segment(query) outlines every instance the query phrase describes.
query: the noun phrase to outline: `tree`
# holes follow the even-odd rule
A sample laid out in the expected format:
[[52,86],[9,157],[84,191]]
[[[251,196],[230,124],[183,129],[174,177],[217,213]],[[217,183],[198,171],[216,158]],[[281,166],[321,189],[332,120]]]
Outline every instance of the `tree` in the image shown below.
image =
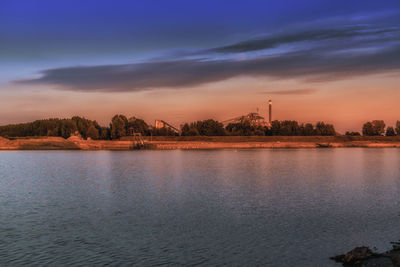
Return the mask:
[[376,135],[383,135],[385,132],[385,126],[386,126],[383,120],[375,120],[371,122],[373,123],[372,124],[374,129],[376,133]]
[[188,132],[185,134],[188,136],[196,136],[200,135],[199,130],[198,132],[197,128],[190,128]]
[[299,135],[300,133],[300,128],[297,121],[293,121],[285,120],[280,123],[280,135],[285,136],[292,136]]
[[390,126],[391,127],[387,127],[386,134],[386,136],[395,136],[396,134],[394,128]]
[[[175,131],[168,127],[164,127],[160,128],[153,128],[150,130],[149,131],[151,135],[156,136],[178,136],[179,134]],[[186,135],[188,135],[187,133]]]
[[371,122],[366,122],[363,126],[363,135],[368,136],[380,136],[384,134],[385,132],[385,124],[383,120],[375,120]]
[[254,135],[253,133],[253,129],[251,126],[249,121],[242,121],[244,122],[234,123],[230,123],[226,126],[226,130],[230,135],[237,136],[247,136]]
[[276,120],[272,121],[271,125],[271,129],[272,135],[281,135],[280,129],[281,125],[280,121]]
[[86,134],[88,130],[88,129],[92,123],[88,120],[82,117],[76,116],[72,117],[71,120],[75,122],[78,131],[83,138],[85,138],[87,137]]
[[195,136],[200,135],[199,131],[197,129],[195,124],[193,123],[190,124],[186,123],[181,127],[181,135],[184,136]]
[[199,121],[190,123],[190,124],[185,123],[181,128],[181,134],[184,136],[198,135],[207,136],[221,136],[226,135],[226,133],[222,123],[219,122],[212,119],[208,119],[208,120]]
[[315,129],[316,131],[316,135],[327,136],[335,136],[336,134],[336,132],[333,125],[331,124],[326,124],[323,122],[318,122],[316,125]]
[[90,138],[94,140],[99,139],[99,133],[98,128],[97,130],[93,124],[92,125],[91,124],[87,130],[86,134],[87,138]]
[[209,120],[198,121],[195,123],[195,127],[198,131],[200,135],[209,136],[221,136],[226,135],[225,130],[222,123],[219,122],[212,119],[207,119]]
[[190,127],[188,123],[186,123],[182,126],[181,127],[181,135],[183,136],[187,136],[189,131],[190,131]]
[[359,136],[362,135],[358,132],[352,132],[346,131],[345,135],[348,136]]
[[263,127],[264,129],[265,136],[272,136],[272,132],[271,127]]
[[65,119],[61,121],[59,129],[59,136],[64,137],[62,138],[67,138],[69,137],[77,131],[77,128],[75,122],[71,120]]
[[100,131],[99,129],[100,135],[100,139],[104,140],[108,140],[111,139],[111,132],[110,128],[106,127],[100,127]]
[[128,122],[127,118],[123,115],[116,115],[112,118],[111,125],[111,139],[118,139],[124,136],[126,136],[127,130],[127,126]]
[[136,133],[140,133],[143,135],[148,135],[149,131],[149,127],[146,122],[142,119],[141,119],[133,117],[129,118],[127,126],[128,130],[133,129],[134,132]]
[[372,124],[371,122],[367,122],[363,125],[362,132],[364,136],[371,136],[375,135],[374,129]]
[[271,134],[268,128],[263,126],[251,125],[250,122],[245,120],[245,121],[240,122],[236,123],[230,123],[225,127],[226,131],[229,135],[236,136],[260,136],[271,135]]
[[[77,131],[82,137],[86,138],[89,129],[92,125],[97,131],[100,136],[97,138],[106,139],[110,139],[110,129],[106,127],[102,127],[95,121],[90,120],[80,117],[76,116],[69,119],[61,119],[55,118],[39,120],[33,121],[33,122],[10,125],[0,126],[0,136],[18,137],[37,136],[58,136],[68,138]],[[95,131],[92,128],[91,132],[95,135],[93,136],[96,137]]]
[[400,135],[400,121],[398,121],[397,120],[396,125],[395,131],[397,135]]
[[254,126],[253,128],[252,126],[252,130],[253,134],[251,135],[260,136],[265,136],[267,132],[266,129],[266,127],[258,126]]
[[305,125],[301,125],[300,128],[301,134],[304,136],[311,136],[315,134],[314,126],[310,123],[306,123]]

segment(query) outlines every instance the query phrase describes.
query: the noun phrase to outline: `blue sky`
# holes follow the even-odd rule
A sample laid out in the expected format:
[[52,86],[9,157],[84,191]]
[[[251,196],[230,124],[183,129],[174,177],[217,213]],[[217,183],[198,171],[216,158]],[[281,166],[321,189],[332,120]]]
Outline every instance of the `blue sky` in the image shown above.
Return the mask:
[[[0,11],[1,57],[7,62],[30,61],[49,61],[75,57],[71,62],[91,64],[83,60],[92,57],[104,57],[129,60],[133,60],[171,49],[206,48],[240,41],[253,36],[301,24],[319,22],[336,18],[348,19],[400,11],[400,1],[326,1],[322,0],[298,1],[170,1],[135,1],[73,0],[63,1],[41,0],[36,1],[26,0],[0,0]],[[393,23],[398,23],[398,19],[393,18]]]
[[166,89],[186,89],[194,91],[200,86],[214,84],[217,91],[221,83],[234,78],[247,77],[262,81],[266,79],[284,81],[295,79],[302,85],[294,89],[282,87],[283,94],[293,96],[295,92],[316,92],[314,82],[353,79],[371,75],[397,72],[400,68],[400,1],[359,1],[289,0],[269,1],[159,1],[49,0],[0,0],[0,91],[16,94],[18,89],[23,97],[33,93],[25,90],[33,88],[37,92],[69,92],[76,97],[85,97],[84,93],[113,93],[118,94]]

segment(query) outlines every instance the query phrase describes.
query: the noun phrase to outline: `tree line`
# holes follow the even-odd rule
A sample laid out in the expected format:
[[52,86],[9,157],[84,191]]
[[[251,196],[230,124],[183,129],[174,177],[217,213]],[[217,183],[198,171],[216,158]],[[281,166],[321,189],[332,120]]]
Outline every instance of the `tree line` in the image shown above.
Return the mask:
[[385,121],[381,120],[372,120],[374,121],[367,122],[363,125],[362,130],[362,134],[365,136],[384,136],[382,135],[391,136],[399,136],[400,134],[400,121],[397,121],[395,127],[391,126],[386,127]]
[[248,121],[233,123],[229,123],[225,128],[221,122],[210,119],[209,120],[199,121],[190,123],[186,123],[182,126],[181,135],[184,136],[194,136],[198,135],[211,136],[222,136],[226,135],[233,136],[332,136],[336,134],[333,124],[327,124],[323,122],[319,122],[314,125],[310,123],[300,124],[296,121],[285,120],[281,121],[276,120],[271,122],[271,127],[253,125]]
[[150,126],[142,119],[134,117],[129,118],[120,114],[113,116],[108,127],[102,127],[94,120],[90,120],[83,117],[75,116],[69,119],[60,119],[56,118],[39,120],[32,122],[0,126],[0,136],[7,137],[51,136],[67,138],[77,133],[84,138],[107,140],[118,139],[125,136],[131,135],[131,133],[139,133],[144,136],[176,136],[180,134],[184,136],[271,136],[275,135],[286,136],[315,136],[319,135],[328,136],[337,135],[333,125],[319,122],[314,125],[310,123],[300,124],[296,121],[284,120],[286,121],[273,121],[271,127],[257,126],[253,125],[248,121],[237,123],[230,123],[225,128],[222,123],[212,119],[204,120],[183,124],[180,129],[180,133],[178,133],[168,127],[160,128],[155,128]]
[[[212,119],[202,120],[183,124],[180,129],[180,134],[168,127],[160,128],[151,127],[142,119],[134,117],[127,118],[125,115],[118,114],[113,116],[108,127],[102,127],[94,120],[90,120],[83,117],[75,116],[69,119],[60,119],[56,118],[39,120],[32,122],[0,126],[0,136],[7,137],[51,136],[67,138],[76,133],[79,133],[84,138],[107,140],[116,139],[136,133],[139,133],[144,136],[175,136],[179,135],[186,136],[333,136],[337,134],[333,125],[322,122],[317,122],[316,124],[306,123],[298,123],[297,121],[289,120],[279,121],[273,120],[270,127],[253,125],[248,121],[230,123],[225,126],[220,122]],[[363,124],[362,135],[367,136],[391,136],[400,135],[400,121],[397,121],[395,127],[390,126],[386,128],[385,122],[379,119]],[[360,136],[360,132],[346,132],[346,135],[355,136]]]
[[56,118],[37,120],[33,122],[7,125],[5,126],[0,126],[0,136],[7,137],[16,137],[39,136],[56,136],[66,138],[77,132],[84,138],[88,138],[89,137],[94,139],[107,138],[108,134],[108,127],[102,127],[95,121],[89,120],[82,117],[75,116],[70,119],[60,119]]
[[96,140],[106,140],[117,139],[128,135],[132,132],[139,133],[145,136],[156,135],[164,136],[173,135],[177,135],[174,131],[168,128],[155,129],[150,127],[144,120],[138,118],[132,117],[128,119],[126,116],[117,114],[113,117],[108,127],[102,127],[94,120],[90,120],[83,117],[75,116],[69,119],[63,119],[55,118],[39,120],[32,122],[0,126],[0,135],[7,138],[14,137],[48,136],[68,138],[72,135],[78,134],[85,139],[90,138]]

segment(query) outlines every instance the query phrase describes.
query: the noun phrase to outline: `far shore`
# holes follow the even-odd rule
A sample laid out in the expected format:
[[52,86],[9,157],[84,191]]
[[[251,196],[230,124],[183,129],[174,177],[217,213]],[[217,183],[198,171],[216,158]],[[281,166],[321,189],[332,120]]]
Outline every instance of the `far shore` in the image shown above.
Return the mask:
[[201,136],[195,136],[191,137],[187,136],[158,136],[156,137],[144,137],[144,144],[134,141],[133,137],[125,137],[118,140],[85,140],[75,137],[66,139],[59,137],[42,137],[12,138],[12,140],[0,137],[0,150],[124,150],[147,149],[163,150],[186,149],[246,149],[265,148],[269,149],[282,148],[335,148],[352,147],[375,148],[400,148],[400,136],[391,137],[377,136],[372,137],[362,136],[215,136],[211,137]]

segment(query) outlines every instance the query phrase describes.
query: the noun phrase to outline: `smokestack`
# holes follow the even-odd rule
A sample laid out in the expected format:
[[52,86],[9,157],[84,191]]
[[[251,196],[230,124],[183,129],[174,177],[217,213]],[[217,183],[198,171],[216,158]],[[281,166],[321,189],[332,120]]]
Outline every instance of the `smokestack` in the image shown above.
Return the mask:
[[269,122],[271,125],[272,119],[272,100],[269,100]]

